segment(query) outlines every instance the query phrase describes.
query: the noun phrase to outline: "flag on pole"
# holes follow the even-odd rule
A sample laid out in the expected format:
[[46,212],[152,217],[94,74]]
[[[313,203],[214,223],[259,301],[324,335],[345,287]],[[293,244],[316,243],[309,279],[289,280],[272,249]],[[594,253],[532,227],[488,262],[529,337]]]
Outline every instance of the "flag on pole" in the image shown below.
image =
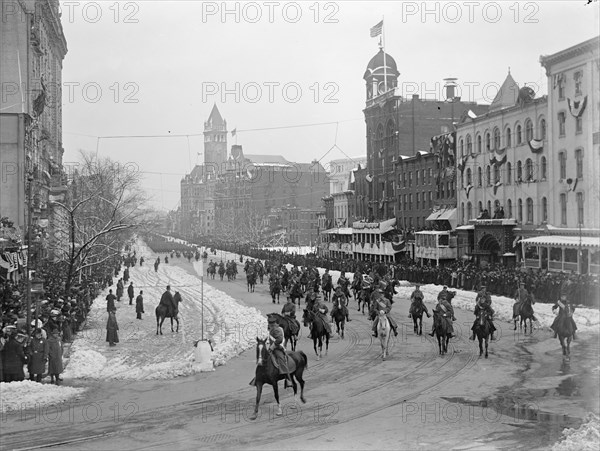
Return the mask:
[[370,37],[375,37],[381,34],[382,34],[383,24],[383,20],[381,21],[370,29]]
[[236,128],[231,131],[232,137],[236,136],[236,132],[237,130]]

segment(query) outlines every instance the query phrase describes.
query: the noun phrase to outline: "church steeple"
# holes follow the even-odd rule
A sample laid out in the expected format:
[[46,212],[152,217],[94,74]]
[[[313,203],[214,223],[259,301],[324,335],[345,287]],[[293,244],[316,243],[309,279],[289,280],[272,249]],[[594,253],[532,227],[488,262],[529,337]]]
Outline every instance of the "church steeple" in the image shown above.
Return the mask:
[[215,103],[207,121],[204,122],[204,163],[207,167],[207,172],[214,172],[215,168],[219,168],[226,161],[227,155],[227,123],[222,117]]

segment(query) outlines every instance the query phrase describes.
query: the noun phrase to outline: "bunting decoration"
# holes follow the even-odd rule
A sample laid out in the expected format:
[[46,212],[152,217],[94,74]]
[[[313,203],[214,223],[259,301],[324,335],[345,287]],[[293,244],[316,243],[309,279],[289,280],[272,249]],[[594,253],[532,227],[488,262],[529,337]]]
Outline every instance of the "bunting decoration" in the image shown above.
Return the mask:
[[14,271],[18,270],[18,265],[19,265],[17,252],[5,252],[0,255],[0,267],[6,269],[8,273],[14,272]]
[[[569,186],[569,187],[568,191],[571,192],[571,191],[575,191],[578,183],[578,179],[576,177],[574,180],[570,178],[566,180],[566,182]],[[571,184],[573,185],[571,188]]]
[[399,252],[405,249],[405,241],[400,239],[399,237],[395,237],[395,239],[396,240],[392,241],[392,247],[395,252]]
[[512,247],[513,249],[516,248],[516,247],[521,240],[521,236],[516,236],[514,242],[513,240]]
[[21,250],[20,252],[22,256],[22,261],[21,265],[24,267],[27,267],[28,265],[28,260],[27,251],[25,250]]
[[44,78],[43,74],[40,78],[41,91],[34,101],[33,106],[33,111],[36,117],[40,117],[44,110],[46,105],[47,95],[46,87],[44,83]]
[[466,163],[469,157],[468,153],[467,155],[463,156],[458,164],[458,169],[460,170],[461,174],[463,173],[466,166]]
[[474,120],[475,118],[476,120],[477,116],[472,110],[469,110],[467,113],[467,114],[470,118]]
[[506,147],[504,147],[500,149],[496,149],[495,152],[498,154],[502,154],[506,151]]
[[495,155],[491,158],[490,159],[490,164],[493,165],[498,166],[502,166],[507,160],[507,155],[505,155],[501,158],[503,159],[497,159]]
[[371,174],[367,174],[366,177],[365,176],[367,182],[371,183],[373,180],[373,176]]
[[472,188],[473,188],[472,184],[470,184],[465,188],[466,190],[467,199],[469,199],[469,195]]
[[536,154],[543,152],[543,140],[539,140],[533,139],[528,142],[531,151]]
[[580,118],[585,110],[587,103],[587,96],[585,96],[583,100],[575,101],[570,100],[572,99],[567,99],[569,110],[572,116],[576,118]]
[[502,184],[502,182],[501,181],[497,181],[494,185],[494,195],[496,195],[498,189]]

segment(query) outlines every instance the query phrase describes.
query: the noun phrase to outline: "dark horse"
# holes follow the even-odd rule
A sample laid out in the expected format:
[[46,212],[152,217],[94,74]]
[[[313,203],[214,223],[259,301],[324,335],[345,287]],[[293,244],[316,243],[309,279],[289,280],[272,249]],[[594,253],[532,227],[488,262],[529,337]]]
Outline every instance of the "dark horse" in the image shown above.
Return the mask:
[[177,324],[176,333],[179,329],[178,306],[181,301],[182,303],[182,298],[179,292],[176,292],[173,298],[175,305],[173,315],[168,315],[168,308],[165,304],[161,303],[157,306],[155,310],[157,325],[157,335],[160,333],[162,336],[162,325],[165,319],[165,318],[169,317],[171,320],[171,331],[174,332],[173,327],[173,320],[175,320]]
[[256,273],[251,271],[246,274],[247,282],[248,292],[254,292],[254,290],[256,283]]
[[[435,309],[433,310],[434,318],[434,332],[437,337],[439,350],[439,354],[442,355],[446,354],[448,351],[448,345],[451,333],[450,334],[449,325],[444,313]],[[415,318],[414,314],[413,312],[413,318]],[[415,328],[416,326],[416,319],[415,321]],[[422,317],[422,311],[421,314]]]
[[367,313],[370,309],[370,302],[369,295],[368,291],[363,289],[358,293],[358,297],[356,298],[358,303],[358,311],[361,311],[361,302],[362,304],[362,313],[364,316],[365,312],[365,306],[367,309]]
[[[312,338],[315,352],[318,361],[322,357],[323,337],[325,337],[326,347],[326,354],[327,356],[330,336],[329,332],[326,329],[321,320],[317,318],[315,313],[310,310],[304,309],[303,318],[303,323],[306,328],[310,323],[312,324],[311,329]],[[318,344],[319,351],[317,351],[317,342]]]
[[[255,378],[249,385],[255,385],[257,389],[256,403],[253,415],[249,418],[253,420],[257,418],[258,408],[261,397],[263,385],[268,384],[273,387],[274,395],[278,408],[276,415],[281,416],[282,412],[279,400],[278,381],[286,379],[286,374],[280,374],[273,362],[272,356],[268,351],[267,339],[262,340],[257,337],[257,345],[256,350],[257,362]],[[297,395],[297,389],[296,378],[300,385],[300,399],[302,403],[306,403],[303,393],[305,383],[303,379],[303,373],[307,366],[308,362],[306,354],[301,351],[298,352],[291,351],[287,352],[289,366],[295,365],[295,370],[290,373],[290,377],[295,398]]]
[[[337,333],[343,340],[344,336],[344,330],[345,326],[346,316],[343,312],[342,305],[346,305],[341,301],[341,297],[337,297],[334,303],[332,311],[332,318],[336,325]],[[335,309],[335,314],[334,312]],[[340,332],[341,329],[341,334]]]
[[417,302],[413,302],[411,306],[412,310],[411,315],[413,320],[414,328],[414,333],[418,335],[422,335],[422,325],[424,309],[422,300]]
[[520,316],[519,328],[521,329],[524,324],[525,333],[527,333],[527,321],[529,318],[530,332],[531,334],[533,331],[532,321],[535,321],[534,313],[532,305],[535,304],[535,300],[530,296],[529,296],[520,302],[516,302],[513,306],[514,330],[518,329],[517,328],[517,322]]
[[570,357],[570,344],[575,334],[576,328],[572,319],[572,315],[574,310],[570,305],[565,305],[563,306],[555,306],[552,308],[553,312],[556,308],[559,308],[559,313],[555,324],[553,324],[553,329],[558,337],[562,348],[564,358],[568,360]]
[[270,282],[270,294],[272,298],[272,302],[275,303],[276,298],[279,305],[279,302],[281,290],[281,284],[278,280],[272,279]]
[[291,345],[291,350],[295,352],[297,343],[299,330],[300,325],[297,322],[298,330],[295,334],[291,329],[289,323],[287,319],[281,315],[277,313],[267,313],[267,318],[275,317],[278,325],[283,329],[284,333],[284,341],[283,345],[286,349],[288,341]]
[[485,340],[485,358],[488,358],[488,342],[491,335],[491,327],[489,315],[487,311],[481,308],[476,318],[476,326],[475,333],[478,339],[480,352],[480,357],[483,353],[483,343]]
[[332,281],[330,277],[322,286],[322,290],[324,294],[324,300],[326,301],[330,301],[331,299],[331,294],[333,287]]

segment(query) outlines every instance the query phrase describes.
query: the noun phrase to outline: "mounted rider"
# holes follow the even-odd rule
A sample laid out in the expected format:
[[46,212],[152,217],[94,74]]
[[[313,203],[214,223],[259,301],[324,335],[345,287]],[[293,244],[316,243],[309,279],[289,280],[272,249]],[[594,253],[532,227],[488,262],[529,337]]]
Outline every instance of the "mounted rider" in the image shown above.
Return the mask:
[[[318,299],[315,299],[314,305],[312,310],[315,315],[315,321],[321,321],[326,332],[330,335],[332,334],[330,323],[327,319],[327,314],[329,311],[328,307]],[[312,340],[312,326],[311,331],[308,338]]]
[[[318,303],[317,298],[317,294],[314,292],[313,287],[309,286],[307,289],[305,296],[305,301],[307,306],[309,310],[314,308],[314,306]],[[295,285],[295,287],[297,286],[299,285]]]
[[[441,294],[445,291],[443,290],[439,294],[437,300],[437,305],[433,310],[434,316],[434,320],[432,326],[432,330],[429,335],[433,337],[437,323],[440,319],[444,319],[447,323],[448,330],[449,334],[449,338],[454,338],[454,333],[453,326],[452,322],[456,320],[454,313],[453,307],[449,301],[447,300],[447,296]],[[443,287],[446,289],[448,287]]]
[[288,323],[291,331],[292,335],[297,335],[300,329],[300,324],[296,318],[296,305],[292,302],[292,298],[288,295],[287,300],[282,309],[282,314]]
[[[533,301],[533,296],[526,290],[524,282],[520,282],[519,287],[516,291],[514,297],[516,302],[515,305],[518,306],[517,312],[521,312],[527,300]],[[537,321],[534,315],[531,321]],[[531,307],[531,311],[533,315],[533,310]]]
[[348,299],[342,292],[342,287],[338,285],[335,292],[332,297],[333,306],[331,313],[332,320],[335,313],[340,309],[345,317],[347,322],[351,321],[347,307]]
[[377,329],[379,318],[378,314],[381,309],[385,312],[391,327],[394,332],[395,336],[397,336],[398,332],[397,330],[398,326],[395,320],[390,315],[392,304],[389,299],[385,298],[383,294],[385,287],[384,283],[381,281],[379,287],[372,293],[370,308],[370,317],[374,319],[372,329],[373,337],[378,337]]
[[[490,295],[487,291],[485,285],[482,285],[478,294],[476,298],[476,303],[474,311],[474,315],[477,317],[482,310],[487,313],[490,326],[491,336],[491,340],[495,340],[494,335],[496,329],[493,323],[493,316],[495,313],[491,306],[492,300]],[[476,318],[471,329],[472,331],[471,340],[475,340],[475,332],[478,326],[478,322],[477,318]]]
[[346,296],[346,297],[350,298],[351,296],[348,288],[350,283],[348,279],[346,278],[345,273],[344,271],[340,271],[340,276],[337,282],[337,285],[339,285],[342,287],[342,291]]
[[166,306],[167,311],[166,317],[170,317],[175,318],[175,302],[172,294],[170,285],[166,286],[166,290],[161,297],[160,304]]
[[324,288],[327,287],[328,284],[332,284],[332,278],[329,272],[329,269],[326,269],[324,274],[323,274],[321,282],[321,286]]
[[577,327],[574,321],[572,316],[575,310],[575,306],[572,305],[568,298],[567,294],[564,290],[561,294],[560,300],[555,303],[552,308],[553,313],[559,307],[559,312],[555,319],[550,327],[554,332],[554,338],[556,338],[558,334],[558,329],[561,324],[567,321],[571,322],[571,327],[573,332],[572,337],[574,341],[576,338],[576,333]]
[[423,301],[424,299],[424,295],[420,289],[420,284],[415,284],[415,289],[411,295],[411,304],[408,317],[411,318],[414,311],[414,308],[420,305],[423,310],[426,314],[429,319],[431,316],[426,306]]
[[286,379],[284,388],[287,388],[288,381],[291,384],[287,361],[288,357],[282,344],[284,340],[284,331],[277,323],[277,319],[271,316],[268,320],[269,342],[269,350],[275,358],[276,364],[280,374],[286,374]]

